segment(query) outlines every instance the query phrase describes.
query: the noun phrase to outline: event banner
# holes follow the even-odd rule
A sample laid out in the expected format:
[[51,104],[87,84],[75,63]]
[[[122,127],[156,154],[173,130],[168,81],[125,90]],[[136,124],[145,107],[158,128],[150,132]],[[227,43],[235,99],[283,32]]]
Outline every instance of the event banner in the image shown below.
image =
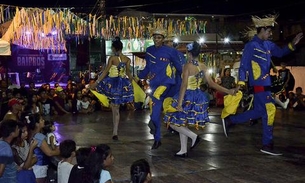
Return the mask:
[[[122,52],[125,54],[127,54],[135,52],[145,52],[146,48],[154,44],[153,40],[136,39],[132,39],[126,40],[128,39],[125,39],[121,40],[123,44],[123,48]],[[112,41],[106,41],[106,55],[112,55],[111,44],[112,46]]]
[[28,85],[28,82],[32,81],[36,83],[57,82],[66,82],[69,75],[69,59],[67,53],[63,52],[59,53],[54,53],[50,51],[25,49],[14,45],[12,51],[12,55],[11,60],[8,65],[9,72],[15,72],[19,73],[20,82],[24,82]]

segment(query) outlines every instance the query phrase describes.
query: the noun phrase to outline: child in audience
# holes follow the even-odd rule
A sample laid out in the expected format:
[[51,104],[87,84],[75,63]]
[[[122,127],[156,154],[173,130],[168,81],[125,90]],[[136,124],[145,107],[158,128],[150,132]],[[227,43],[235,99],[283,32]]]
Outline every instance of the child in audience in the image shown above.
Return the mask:
[[139,159],[132,163],[130,170],[131,179],[131,183],[150,183],[152,182],[152,178],[151,174],[150,167],[149,163],[144,159]]
[[85,183],[90,183],[94,182],[105,183],[113,183],[112,180],[110,173],[106,169],[112,165],[113,163],[114,158],[112,154],[111,150],[109,146],[105,144],[99,144],[101,145],[91,147],[91,151],[88,158],[87,163],[84,169],[84,173],[86,174],[86,179],[82,182]]
[[71,170],[68,183],[83,183],[83,180],[85,176],[84,171],[85,164],[91,151],[91,148],[87,147],[82,147],[84,148],[79,148],[76,152],[76,158],[77,164],[73,166],[72,170]]
[[60,183],[68,183],[69,178],[71,170],[72,170],[73,166],[72,162],[74,157],[75,157],[76,145],[75,141],[71,140],[63,140],[65,141],[61,142],[59,147],[60,151],[60,155],[63,159],[58,163],[57,170],[57,177],[58,177],[57,181]]
[[37,158],[37,163],[33,166],[33,170],[36,178],[36,182],[39,183],[45,183],[46,181],[49,162],[49,157],[59,155],[59,149],[57,146],[54,150],[50,148],[51,147],[47,144],[46,137],[42,132],[42,130],[44,126],[44,122],[45,122],[41,115],[37,113],[35,114],[24,112],[22,116],[23,121],[27,120],[28,127],[30,131],[29,139],[34,139],[39,142],[38,143],[37,147],[33,150]]
[[54,132],[56,129],[56,128],[53,121],[46,120],[45,122],[45,126],[43,128],[43,134],[47,136],[47,144],[53,149],[55,149],[56,146],[58,146],[58,142],[56,137],[54,133]]
[[79,104],[80,104],[80,108],[79,112],[82,113],[86,113],[84,114],[90,113],[94,111],[94,109],[92,105],[90,103],[89,97],[87,95],[84,95],[83,94],[82,99]]

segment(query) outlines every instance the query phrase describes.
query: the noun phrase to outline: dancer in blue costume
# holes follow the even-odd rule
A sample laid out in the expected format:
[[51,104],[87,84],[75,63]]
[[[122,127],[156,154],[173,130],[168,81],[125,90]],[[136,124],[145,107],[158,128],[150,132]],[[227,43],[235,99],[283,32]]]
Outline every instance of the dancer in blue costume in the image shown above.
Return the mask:
[[110,100],[110,105],[112,110],[113,120],[113,135],[112,140],[118,140],[118,129],[120,117],[120,113],[119,109],[121,104],[132,103],[134,99],[132,83],[133,78],[130,72],[130,65],[131,61],[128,57],[122,54],[123,44],[119,37],[115,37],[115,38],[112,42],[112,51],[114,54],[114,56],[111,56],[108,60],[107,66],[103,72],[98,78],[94,84],[89,87],[93,88],[97,87],[96,88],[98,92],[103,94],[107,96]]
[[272,16],[261,18],[254,16],[253,15],[252,20],[256,27],[257,33],[251,41],[246,44],[243,53],[239,70],[239,80],[238,84],[243,87],[248,74],[249,86],[253,88],[254,94],[254,104],[253,109],[237,115],[226,117],[223,121],[223,126],[225,135],[228,136],[228,129],[232,124],[248,122],[249,120],[261,118],[262,120],[263,130],[262,147],[260,151],[267,154],[274,155],[282,155],[274,150],[273,147],[273,125],[276,109],[270,89],[271,89],[270,68],[272,56],[281,57],[295,50],[295,45],[303,38],[303,33],[299,33],[288,45],[282,48],[279,47],[268,39],[272,36],[272,30],[275,23],[276,16]]
[[149,79],[149,84],[152,91],[150,97],[152,101],[151,119],[152,125],[152,132],[154,135],[154,143],[151,149],[157,149],[161,144],[161,117],[163,101],[167,96],[170,89],[175,83],[175,74],[172,67],[174,66],[177,72],[182,72],[182,66],[179,60],[180,60],[176,50],[163,44],[165,38],[166,32],[160,28],[156,28],[153,33],[153,37],[154,45],[147,48],[146,51],[146,57],[145,55],[146,64],[145,68],[141,71],[138,77],[142,79]]
[[[169,34],[171,35],[167,35],[166,39],[165,37],[164,45],[171,47],[175,49],[176,49],[178,57],[179,57],[179,61],[181,65],[185,65],[186,63],[186,59],[183,53],[177,49],[178,45],[178,41],[177,43],[174,39],[176,39],[176,35],[174,34]],[[175,67],[172,67],[172,68],[175,73],[175,85],[171,87],[168,93],[168,97],[173,97],[179,90],[181,86],[182,80],[181,75],[183,74],[180,72],[176,71]],[[168,131],[171,133],[178,133],[174,130],[173,130],[169,125],[168,127]]]
[[205,123],[209,122],[208,112],[209,100],[205,94],[201,91],[200,87],[204,78],[209,85],[209,87],[215,88],[215,89],[228,94],[234,95],[237,89],[227,89],[215,83],[212,79],[210,75],[207,71],[207,68],[204,63],[198,63],[198,57],[201,50],[201,46],[195,41],[187,45],[187,53],[188,63],[184,66],[182,76],[182,82],[181,87],[179,92],[174,95],[171,106],[178,110],[176,112],[170,111],[169,113],[167,110],[165,115],[164,120],[170,127],[179,132],[180,138],[181,147],[180,151],[175,154],[175,156],[182,157],[187,157],[187,146],[188,138],[192,138],[192,144],[191,149],[198,145],[200,141],[200,137],[195,133],[188,128],[192,126],[197,129],[205,127]]
[[[180,65],[182,65],[182,66],[186,64],[186,59],[183,53],[178,50],[177,47],[178,47],[178,43],[173,40],[177,37],[176,36],[175,34],[171,34],[167,36],[164,41],[164,45],[168,46],[175,49],[177,52],[177,53],[179,60]],[[181,71],[177,71],[175,67],[173,66],[172,68],[175,74],[175,85],[171,87],[168,93],[168,96],[171,97],[175,95],[180,88],[182,80],[181,76],[182,72]]]

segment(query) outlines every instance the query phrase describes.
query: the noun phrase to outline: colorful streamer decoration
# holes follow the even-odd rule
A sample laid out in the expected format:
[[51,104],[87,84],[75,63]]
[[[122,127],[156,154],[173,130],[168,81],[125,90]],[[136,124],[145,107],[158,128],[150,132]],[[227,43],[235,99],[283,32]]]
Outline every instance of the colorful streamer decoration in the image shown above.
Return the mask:
[[[88,22],[78,17],[67,9],[57,10],[50,9],[28,8],[20,8],[16,7],[14,15],[8,28],[4,34],[2,39],[17,45],[30,49],[38,50],[42,50],[46,49],[54,52],[63,50],[66,51],[66,36],[69,35],[82,36],[87,35],[91,36],[94,32],[90,33],[88,28],[89,24]],[[11,13],[7,13],[4,16],[3,6],[0,6],[0,23],[8,19]],[[92,21],[93,21],[95,17],[94,15]]]
[[202,33],[206,32],[207,20],[198,20],[194,17],[187,17],[183,19],[163,18],[145,17],[126,17],[128,16],[118,17],[110,16],[106,19],[95,15],[89,14],[86,19],[82,19],[68,9],[66,8],[48,9],[17,7],[4,5],[0,5],[0,24],[9,21],[11,21],[10,25],[1,38],[7,41],[30,49],[41,50],[45,49],[55,51],[66,50],[66,38],[71,36],[76,37],[77,41],[80,37],[99,38],[103,38],[110,41],[114,36],[119,36],[123,39],[151,39],[151,30],[157,27],[167,30],[167,34],[184,35],[188,35]]

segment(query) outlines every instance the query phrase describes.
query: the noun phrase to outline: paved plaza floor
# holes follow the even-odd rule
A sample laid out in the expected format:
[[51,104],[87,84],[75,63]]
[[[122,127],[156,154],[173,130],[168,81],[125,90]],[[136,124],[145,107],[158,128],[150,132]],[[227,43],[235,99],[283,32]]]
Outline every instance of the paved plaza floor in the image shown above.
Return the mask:
[[[298,183],[305,182],[305,117],[304,113],[278,109],[274,127],[274,139],[275,147],[284,154],[281,156],[273,156],[260,153],[262,134],[262,127],[261,122],[251,127],[248,123],[237,125],[231,130],[228,139],[224,135],[220,117],[221,108],[211,108],[209,113],[211,121],[204,130],[194,131],[201,137],[202,141],[196,148],[188,152],[189,158],[183,158],[175,157],[174,154],[180,150],[179,135],[175,134],[169,133],[164,125],[162,125],[162,146],[155,150],[150,150],[154,141],[147,125],[149,121],[149,110],[121,111],[121,120],[119,128],[119,141],[112,141],[112,112],[100,111],[89,114],[67,115],[55,118],[57,129],[56,134],[59,141],[66,139],[71,139],[75,140],[78,146],[89,146],[104,143],[108,144],[111,148],[115,158],[113,166],[109,170],[112,176],[114,183],[129,182],[129,169],[132,162],[138,159],[143,158],[147,159],[151,166],[154,183],[265,183]],[[189,148],[191,145],[191,141],[189,141]]]

